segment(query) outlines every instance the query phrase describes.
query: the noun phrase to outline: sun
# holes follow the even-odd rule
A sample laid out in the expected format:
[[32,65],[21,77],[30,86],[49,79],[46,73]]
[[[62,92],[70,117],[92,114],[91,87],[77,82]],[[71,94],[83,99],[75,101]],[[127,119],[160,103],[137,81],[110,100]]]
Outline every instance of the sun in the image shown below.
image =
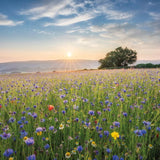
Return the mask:
[[72,53],[70,52],[69,53],[68,51],[67,56],[69,59],[72,55]]

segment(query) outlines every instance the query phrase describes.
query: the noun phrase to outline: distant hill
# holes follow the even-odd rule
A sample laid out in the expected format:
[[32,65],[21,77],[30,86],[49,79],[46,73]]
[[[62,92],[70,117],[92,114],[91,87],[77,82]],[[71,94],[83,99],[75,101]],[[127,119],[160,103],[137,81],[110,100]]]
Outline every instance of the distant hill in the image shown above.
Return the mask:
[[37,72],[44,72],[61,71],[69,71],[74,70],[91,69],[97,69],[99,65],[99,62],[96,60],[51,60],[47,61],[26,61],[14,62],[0,63],[0,73],[20,73]]
[[[50,60],[48,61],[26,61],[14,62],[0,63],[0,74],[7,73],[22,73],[39,72],[44,72],[61,71],[68,71],[75,70],[92,69],[97,69],[100,65],[98,61],[96,60]],[[134,65],[142,63],[149,63],[156,64],[160,64],[160,60],[152,61],[142,60],[138,60],[137,62],[132,65]]]

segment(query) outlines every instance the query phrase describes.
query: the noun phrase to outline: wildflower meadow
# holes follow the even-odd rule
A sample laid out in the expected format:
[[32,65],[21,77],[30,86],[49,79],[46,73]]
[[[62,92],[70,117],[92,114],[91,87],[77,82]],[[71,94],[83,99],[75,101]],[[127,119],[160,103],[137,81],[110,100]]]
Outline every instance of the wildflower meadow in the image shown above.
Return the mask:
[[62,160],[66,159],[77,160],[150,160],[159,160],[160,158],[160,77],[160,70],[156,69],[132,69],[122,70],[111,70],[64,72],[45,73],[23,74],[8,74],[0,76],[0,160]]

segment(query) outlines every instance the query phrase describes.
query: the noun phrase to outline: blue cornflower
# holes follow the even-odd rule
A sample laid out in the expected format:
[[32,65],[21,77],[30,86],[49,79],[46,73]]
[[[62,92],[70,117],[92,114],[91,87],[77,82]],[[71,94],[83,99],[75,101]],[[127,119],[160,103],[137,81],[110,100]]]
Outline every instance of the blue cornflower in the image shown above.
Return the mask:
[[20,128],[23,128],[24,125],[20,125]]
[[42,132],[43,130],[43,128],[42,127],[38,127],[37,129],[36,127],[36,134],[38,132]]
[[48,144],[47,144],[43,147],[46,149],[47,149],[51,146]]
[[27,118],[23,116],[24,117],[21,117],[22,122],[23,121]]
[[105,102],[106,106],[109,102],[107,99]]
[[64,98],[66,96],[64,95],[60,95],[60,98]]
[[93,115],[94,115],[94,111],[92,110],[91,109],[88,113],[88,114]]
[[105,134],[108,138],[109,134],[109,131],[104,131],[104,136]]
[[126,111],[125,113],[124,111],[123,114],[126,118],[127,114]]
[[9,123],[13,123],[15,121],[13,117],[12,116],[9,120]]
[[37,114],[35,113],[33,113],[32,116],[33,118],[37,118]]
[[160,127],[157,127],[157,131],[160,131]]
[[101,131],[104,129],[101,127],[98,129]]
[[0,135],[1,138],[4,139],[8,139],[11,135],[9,132],[8,134],[4,132],[4,133]]
[[107,153],[111,153],[111,149],[107,148],[106,151]]
[[28,124],[28,121],[24,121],[24,124]]
[[143,124],[146,126],[150,126],[151,124],[151,122],[147,121],[143,121]]
[[30,139],[29,137],[26,141],[25,139],[25,143],[29,146],[34,144],[34,140],[32,136]]
[[78,146],[77,149],[78,152],[80,152],[84,149],[83,148],[82,146]]
[[24,130],[23,130],[20,132],[21,136],[20,137],[22,138],[26,136],[27,136],[28,133]]
[[120,127],[120,122],[115,121],[114,123],[113,121],[113,125],[116,127]]
[[119,157],[117,155],[113,155],[112,159],[115,160],[119,160]]
[[2,154],[6,157],[10,157],[10,154],[11,156],[14,152],[13,149],[9,149],[5,150],[6,151]]
[[64,104],[68,103],[68,100],[64,100],[63,102]]
[[53,130],[54,128],[54,126],[50,126],[49,129],[49,130]]
[[99,134],[99,137],[102,138],[104,136],[101,134]]
[[143,135],[147,133],[146,130],[142,129],[144,130],[141,130],[141,131]]
[[22,124],[22,121],[21,120],[16,123],[21,124]]
[[61,112],[64,114],[67,112],[64,110]]
[[27,160],[36,160],[36,158],[35,154],[29,156],[28,155]]
[[77,118],[74,120],[78,122],[79,120],[79,118]]

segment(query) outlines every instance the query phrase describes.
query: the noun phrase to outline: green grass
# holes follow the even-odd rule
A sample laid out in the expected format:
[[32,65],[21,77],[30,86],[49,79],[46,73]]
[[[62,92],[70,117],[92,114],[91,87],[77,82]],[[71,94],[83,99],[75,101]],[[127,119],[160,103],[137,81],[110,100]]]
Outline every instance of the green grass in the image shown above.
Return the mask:
[[[0,137],[0,159],[4,160],[12,157],[16,160],[26,159],[30,155],[35,154],[37,160],[65,159],[66,151],[71,153],[70,159],[74,160],[79,158],[84,160],[96,158],[98,160],[112,159],[114,155],[127,160],[134,160],[143,158],[145,160],[156,160],[160,159],[159,153],[160,151],[160,139],[157,127],[160,127],[160,69],[136,69],[122,70],[83,71],[77,72],[57,73],[29,74],[1,75],[0,78],[0,132],[1,136],[4,132],[12,134],[9,138],[5,139]],[[35,144],[28,146],[25,142],[21,133],[24,129],[28,138],[33,137]],[[3,154],[7,148],[13,149],[15,153],[6,158]],[[145,130],[146,134],[139,136],[134,132],[136,129]],[[114,140],[110,133],[117,131],[120,136],[118,139]],[[36,129],[39,127],[45,127],[41,135],[37,136]],[[48,111],[48,105],[53,105],[55,110]],[[80,152],[77,151],[77,147],[81,145],[84,149]],[[113,122],[120,122],[120,127],[114,126]],[[89,110],[94,110],[94,115],[88,115]],[[143,124],[144,121],[152,123],[147,126]],[[64,129],[59,129],[60,124],[64,124]],[[104,135],[104,131],[109,131],[109,136]],[[91,143],[93,141],[97,144],[94,148]],[[13,124],[9,120],[12,116],[14,120]],[[54,126],[54,130],[49,130],[49,126]],[[43,148],[47,144],[51,146],[47,149]],[[34,113],[38,114],[36,118],[31,115]],[[106,149],[110,149],[111,153],[107,153]],[[24,122],[20,117],[25,117]],[[74,149],[76,154],[71,154]],[[66,97],[61,98],[61,94]],[[122,115],[126,112],[127,116]],[[17,123],[21,120],[22,124]],[[28,120],[28,124],[24,123]],[[62,111],[66,112],[64,115]]]

